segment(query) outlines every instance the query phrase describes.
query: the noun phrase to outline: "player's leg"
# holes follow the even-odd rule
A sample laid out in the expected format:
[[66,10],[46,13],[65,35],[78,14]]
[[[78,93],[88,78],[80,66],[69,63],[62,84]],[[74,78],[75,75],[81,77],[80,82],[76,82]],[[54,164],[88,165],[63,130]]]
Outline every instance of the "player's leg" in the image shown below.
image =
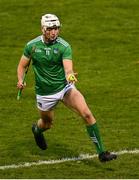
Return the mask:
[[47,147],[47,143],[44,137],[43,132],[51,128],[53,119],[54,112],[52,110],[50,111],[43,111],[39,110],[40,114],[40,118],[41,117],[38,121],[38,122],[32,125],[32,132],[33,132],[36,143],[42,150],[45,150]]
[[86,103],[84,98],[82,94],[76,89],[72,89],[66,93],[63,100],[64,104],[71,108],[79,114],[84,120],[86,124],[87,130],[91,138],[95,144],[97,149],[98,154],[99,153],[101,153],[105,150],[104,149],[99,133],[96,123],[96,119],[95,118],[92,114]]
[[78,90],[73,88],[74,89],[69,90],[66,94],[63,99],[64,104],[69,107],[75,111],[85,120],[87,131],[91,139],[95,145],[96,147],[97,152],[99,155],[99,159],[102,161],[108,161],[116,158],[116,155],[114,154],[110,154],[109,152],[105,152],[105,151],[100,135],[98,127],[96,121],[95,117],[93,115],[87,105],[85,100],[83,96]]
[[35,140],[37,144],[41,149],[45,149],[47,148],[47,144],[43,134],[44,130],[45,132],[46,130],[51,128],[54,114],[53,110],[56,105],[58,102],[58,100],[54,97],[56,97],[55,95],[45,96],[36,95],[37,103],[37,107],[39,111],[40,117],[40,118],[37,123],[33,124],[32,127],[32,131],[34,135]]
[[53,122],[54,112],[53,110],[47,111],[43,111],[39,110],[40,116],[40,118],[37,123],[38,127],[44,129],[50,129],[52,125]]
[[96,123],[96,119],[95,118],[92,114],[92,113],[88,107],[84,98],[82,94],[76,89],[73,88],[69,90],[65,95],[63,99],[63,103],[74,111],[78,113],[85,121],[86,125],[90,125]]

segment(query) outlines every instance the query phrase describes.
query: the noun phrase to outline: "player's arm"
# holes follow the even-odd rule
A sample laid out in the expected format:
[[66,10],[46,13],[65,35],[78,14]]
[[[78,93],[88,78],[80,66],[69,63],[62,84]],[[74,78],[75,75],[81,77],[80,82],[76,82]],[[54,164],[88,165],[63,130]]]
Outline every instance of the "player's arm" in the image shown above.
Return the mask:
[[26,69],[29,64],[29,58],[28,58],[25,56],[23,54],[19,62],[17,69],[17,79],[18,77],[17,87],[20,89],[24,88],[23,80],[25,72]]
[[76,77],[77,73],[74,73],[73,70],[73,65],[72,60],[66,59],[63,60],[63,65],[65,73],[66,78],[69,83],[74,83],[78,80],[77,79]]

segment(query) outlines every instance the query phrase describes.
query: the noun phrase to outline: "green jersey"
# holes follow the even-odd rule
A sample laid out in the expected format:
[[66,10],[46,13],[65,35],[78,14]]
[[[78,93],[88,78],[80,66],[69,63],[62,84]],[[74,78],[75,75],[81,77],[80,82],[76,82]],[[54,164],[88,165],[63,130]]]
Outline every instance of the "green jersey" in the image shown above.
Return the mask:
[[24,49],[24,55],[29,58],[31,55],[32,60],[32,64],[35,76],[35,88],[36,94],[41,95],[48,95],[56,93],[60,91],[64,88],[67,83],[65,76],[65,74],[63,64],[63,60],[66,59],[72,60],[72,51],[70,45],[63,39],[59,37],[56,40],[56,41],[50,44],[46,44],[43,40],[43,36],[40,36],[36,38],[27,43],[27,44]]

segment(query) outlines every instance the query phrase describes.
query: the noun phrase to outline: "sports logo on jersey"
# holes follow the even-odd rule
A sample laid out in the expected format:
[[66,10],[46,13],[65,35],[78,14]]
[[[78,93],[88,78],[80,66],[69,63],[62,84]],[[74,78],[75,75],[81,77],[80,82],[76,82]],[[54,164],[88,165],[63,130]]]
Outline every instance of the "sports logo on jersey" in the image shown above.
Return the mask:
[[58,54],[59,51],[58,48],[54,48],[53,52],[55,53],[53,54]]
[[36,47],[35,52],[39,53],[37,52],[42,52],[41,49],[37,49]]

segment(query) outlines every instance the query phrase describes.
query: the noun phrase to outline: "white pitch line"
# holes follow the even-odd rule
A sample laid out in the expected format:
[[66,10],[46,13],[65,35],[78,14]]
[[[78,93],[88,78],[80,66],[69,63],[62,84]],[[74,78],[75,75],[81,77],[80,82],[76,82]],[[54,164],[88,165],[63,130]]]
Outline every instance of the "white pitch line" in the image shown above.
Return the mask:
[[[23,168],[27,167],[36,166],[47,164],[56,164],[72,161],[78,161],[88,159],[93,159],[97,157],[99,155],[95,154],[93,155],[85,154],[81,154],[81,155],[77,157],[65,158],[54,160],[36,161],[38,162],[28,162],[22,163],[15,165],[17,164],[8,165],[0,166],[0,170],[11,169]],[[116,152],[114,152],[118,155],[129,154],[139,154],[139,149],[134,149],[136,150],[124,150]]]

